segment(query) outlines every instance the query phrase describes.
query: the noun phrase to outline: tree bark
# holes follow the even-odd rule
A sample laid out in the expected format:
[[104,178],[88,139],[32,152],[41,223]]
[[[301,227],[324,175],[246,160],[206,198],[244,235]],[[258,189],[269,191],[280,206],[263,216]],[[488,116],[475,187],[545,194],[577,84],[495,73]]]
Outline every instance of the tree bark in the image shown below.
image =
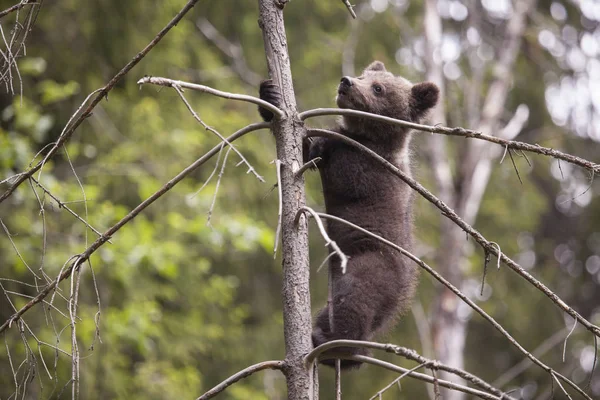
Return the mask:
[[287,43],[283,18],[283,2],[274,0],[259,0],[260,15],[259,24],[262,30],[269,73],[272,80],[279,86],[282,96],[282,107],[285,117],[273,119],[272,127],[276,140],[277,156],[281,163],[282,216],[281,225],[282,233],[283,283],[282,287],[284,332],[286,351],[285,365],[283,371],[286,376],[289,400],[312,399],[315,385],[312,380],[312,372],[304,366],[303,358],[312,348],[311,334],[312,330],[309,285],[308,235],[306,218],[302,215],[296,224],[296,215],[305,204],[304,181],[302,175],[295,177],[294,173],[302,166],[302,140],[306,132],[303,124],[298,117],[287,48]]

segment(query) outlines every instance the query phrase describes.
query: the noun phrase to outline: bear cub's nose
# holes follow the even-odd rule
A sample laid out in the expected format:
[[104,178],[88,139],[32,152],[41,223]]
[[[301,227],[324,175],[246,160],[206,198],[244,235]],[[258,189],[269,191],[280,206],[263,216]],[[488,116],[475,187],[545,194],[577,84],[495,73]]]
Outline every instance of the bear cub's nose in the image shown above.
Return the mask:
[[353,85],[352,81],[350,77],[345,76],[341,78],[341,84],[347,86],[351,86]]

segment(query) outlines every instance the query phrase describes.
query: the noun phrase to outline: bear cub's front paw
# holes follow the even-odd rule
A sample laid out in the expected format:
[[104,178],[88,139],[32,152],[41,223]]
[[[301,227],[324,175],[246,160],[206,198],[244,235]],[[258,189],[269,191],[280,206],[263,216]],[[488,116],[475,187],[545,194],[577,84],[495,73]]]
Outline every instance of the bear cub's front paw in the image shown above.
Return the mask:
[[[277,107],[280,107],[282,100],[281,94],[278,86],[270,79],[261,82],[259,92],[261,99]],[[273,113],[266,109],[259,106],[258,110],[260,114],[264,121],[269,122],[273,119]]]

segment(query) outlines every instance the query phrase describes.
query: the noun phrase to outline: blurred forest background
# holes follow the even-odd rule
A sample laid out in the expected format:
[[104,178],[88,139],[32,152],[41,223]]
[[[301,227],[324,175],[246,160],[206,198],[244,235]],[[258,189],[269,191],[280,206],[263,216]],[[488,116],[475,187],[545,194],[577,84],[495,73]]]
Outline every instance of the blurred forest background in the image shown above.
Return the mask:
[[[265,129],[235,143],[268,183],[261,183],[229,155],[209,225],[206,220],[217,185],[216,177],[196,195],[213,170],[216,159],[193,173],[117,233],[82,269],[77,327],[82,399],[193,399],[233,373],[258,361],[283,358],[280,260],[272,257],[277,216],[274,139]],[[285,8],[290,58],[299,108],[332,107],[340,76],[358,74],[373,58],[385,62],[388,69],[413,81],[432,79],[445,86],[444,104],[430,122],[460,126],[557,149],[600,162],[600,1],[446,0],[356,0],[354,22],[340,0],[293,0]],[[255,95],[266,68],[256,0],[201,1],[117,86],[42,170],[40,183],[102,233],[162,185],[220,141],[195,121],[174,90],[135,84],[144,75],[161,76],[203,84],[226,91]],[[478,147],[473,161],[473,140],[416,133],[412,148],[416,178],[456,208],[462,216],[594,324],[600,325],[600,187],[586,171],[543,156],[512,154],[522,183],[501,147]],[[0,181],[28,168],[37,153],[56,140],[67,121],[89,93],[102,86],[157,34],[184,5],[185,1],[45,0],[26,42],[26,55],[17,60],[23,88],[13,67],[14,96],[3,82],[0,97]],[[482,293],[483,252],[459,230],[452,230],[429,202],[416,198],[416,254],[453,281],[535,355],[584,387],[591,374],[595,351],[593,335],[579,326],[568,339],[563,363],[563,344],[574,323],[544,296],[506,267],[490,267]],[[524,356],[477,315],[423,273],[414,308],[385,340],[464,368],[522,399],[545,399],[551,395],[552,379],[546,372],[523,361]],[[25,183],[0,205],[0,284],[0,324],[37,293],[35,273],[56,277],[68,258],[83,251],[97,236],[36,186]],[[52,309],[36,307],[23,316],[28,327],[21,333],[16,323],[2,335],[0,355],[0,399],[24,398],[70,398],[71,342],[66,299],[57,295]],[[187,98],[203,120],[225,135],[259,119],[255,106],[186,91]],[[285,381],[278,371],[265,371],[235,385],[219,396],[223,399],[285,399]],[[367,399],[396,377],[393,373],[367,366],[342,378],[344,399]],[[311,231],[312,298],[315,309],[326,302],[327,272],[315,272],[327,252],[317,231]],[[432,395],[422,382],[404,378],[401,389],[385,393],[383,398],[422,399]],[[319,178],[311,173],[308,179],[308,205],[323,210]],[[333,398],[332,370],[321,368],[321,397]],[[7,38],[17,16],[14,12],[0,19]],[[600,398],[600,375],[597,371],[588,392]],[[412,367],[411,362],[383,355],[384,359]],[[63,297],[69,295],[71,281],[61,283]],[[485,106],[499,109],[490,123]],[[507,64],[503,56],[513,43],[513,57]],[[488,98],[504,82],[503,96]],[[1,0],[0,10],[12,6],[16,0]],[[327,125],[326,117],[309,123]],[[0,195],[11,183],[1,183]]]

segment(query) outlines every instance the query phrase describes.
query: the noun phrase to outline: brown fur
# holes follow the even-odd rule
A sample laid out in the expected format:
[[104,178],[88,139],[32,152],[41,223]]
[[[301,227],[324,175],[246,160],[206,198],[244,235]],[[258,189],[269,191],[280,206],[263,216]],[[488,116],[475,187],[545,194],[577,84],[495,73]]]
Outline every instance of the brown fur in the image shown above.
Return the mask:
[[[327,306],[318,312],[313,333],[313,346],[338,339],[370,340],[377,334],[389,329],[395,319],[409,307],[418,281],[417,267],[395,250],[368,236],[340,223],[328,220],[327,229],[329,235],[349,258],[346,274],[341,273],[339,258],[333,256],[330,262],[333,269],[333,292],[334,332],[330,328]],[[318,157],[322,158],[318,165],[322,181],[326,211],[375,233],[407,249],[411,248],[412,212],[412,197],[410,188],[399,178],[388,171],[380,164],[352,147],[329,138],[318,138],[311,141],[305,140],[305,161]],[[382,62],[374,61],[358,78],[343,77],[338,89],[337,103],[339,107],[360,110],[418,123],[438,101],[439,89],[432,83],[413,84],[386,71]],[[408,148],[411,133],[408,129],[362,118],[345,116],[341,124],[331,129],[363,144],[410,175]],[[275,105],[280,103],[279,89],[268,80],[261,84],[261,98]],[[352,348],[335,349],[352,354],[367,354],[364,350]],[[258,109],[264,119],[269,121],[274,116],[266,110]],[[356,362],[342,361],[342,368],[358,366]],[[326,364],[332,365],[333,361],[329,359]]]

